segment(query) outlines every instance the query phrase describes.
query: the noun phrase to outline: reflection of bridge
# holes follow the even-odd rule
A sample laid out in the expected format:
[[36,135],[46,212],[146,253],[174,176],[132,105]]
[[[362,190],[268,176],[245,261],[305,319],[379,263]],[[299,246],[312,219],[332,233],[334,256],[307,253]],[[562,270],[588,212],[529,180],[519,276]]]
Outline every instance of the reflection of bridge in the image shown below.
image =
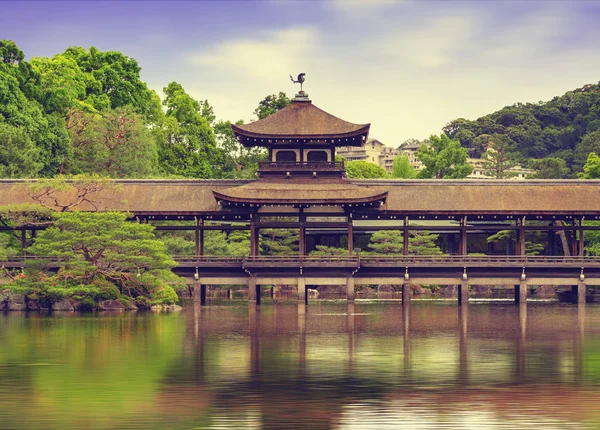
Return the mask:
[[[467,302],[469,285],[515,285],[515,301],[526,301],[527,285],[538,285],[571,286],[578,294],[578,302],[583,303],[585,299],[586,284],[600,285],[600,258],[580,256],[363,256],[359,255],[340,257],[258,256],[223,257],[215,256],[175,256],[178,265],[173,271],[200,286],[200,300],[205,301],[206,285],[248,285],[250,301],[260,303],[260,285],[298,285],[298,300],[307,302],[307,286],[332,285],[347,285],[347,300],[354,301],[355,286],[389,284],[402,286],[403,301],[410,300],[410,286],[426,284],[459,285],[459,303]],[[53,257],[25,256],[10,259],[3,264],[8,268],[20,268],[35,260],[46,260],[50,266],[57,264],[58,259]]]
[[[544,417],[580,419],[595,403],[585,396],[594,394],[588,389],[597,377],[595,368],[586,363],[586,335],[590,336],[584,307],[563,309],[560,313],[544,313],[545,307],[463,306],[458,309],[448,306],[413,304],[409,306],[383,305],[380,313],[369,310],[370,305],[355,304],[308,307],[300,303],[296,306],[248,307],[247,314],[238,307],[219,308],[219,312],[206,312],[197,304],[186,308],[186,371],[182,373],[180,362],[174,376],[166,379],[174,392],[182,386],[203,387],[218,380],[217,400],[223,409],[229,411],[246,404],[257,405],[264,428],[287,428],[308,418],[321,420],[319,428],[332,428],[342,412],[359,403],[369,402],[375,397],[383,401],[410,400],[412,404],[390,410],[422,409],[423,400],[436,411],[438,407],[446,413],[448,405],[455,405],[463,421],[468,410],[480,411],[483,405],[501,415],[537,414],[544,410]],[[230,344],[215,342],[215,333],[224,337],[234,332],[236,341],[245,340],[245,351],[236,350],[236,367],[230,365]],[[222,376],[215,369],[215,357],[222,357]],[[552,325],[544,315],[552,315]],[[464,409],[466,403],[478,406]],[[443,428],[449,425],[446,414]]]

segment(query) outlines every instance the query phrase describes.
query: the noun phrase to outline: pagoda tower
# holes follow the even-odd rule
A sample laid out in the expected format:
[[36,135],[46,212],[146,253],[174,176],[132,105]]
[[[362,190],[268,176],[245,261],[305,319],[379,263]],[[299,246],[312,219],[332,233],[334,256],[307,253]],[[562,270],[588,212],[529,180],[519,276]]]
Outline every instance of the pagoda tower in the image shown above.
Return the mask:
[[305,234],[304,228],[308,217],[314,220],[326,217],[344,218],[348,223],[348,252],[352,255],[352,212],[363,209],[378,209],[385,205],[388,191],[351,183],[347,178],[343,162],[335,160],[336,146],[360,146],[367,140],[370,124],[354,124],[336,117],[315,106],[304,91],[300,91],[288,106],[263,119],[243,125],[231,125],[239,142],[246,148],[263,147],[268,150],[269,161],[258,163],[258,180],[239,186],[212,191],[222,210],[249,211],[251,215],[251,255],[258,255],[258,230],[259,220],[280,217],[298,220],[287,223],[292,228],[300,228],[300,255],[306,255]]

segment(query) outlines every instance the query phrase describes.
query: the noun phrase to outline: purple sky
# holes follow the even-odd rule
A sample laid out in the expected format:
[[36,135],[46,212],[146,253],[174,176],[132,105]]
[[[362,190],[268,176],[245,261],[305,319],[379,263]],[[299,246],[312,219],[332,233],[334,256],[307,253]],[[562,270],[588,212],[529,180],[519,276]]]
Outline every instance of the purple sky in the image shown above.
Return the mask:
[[195,98],[210,100],[219,119],[251,120],[254,108],[265,95],[285,90],[290,96],[297,90],[287,75],[306,72],[305,88],[316,105],[347,120],[359,123],[372,122],[371,135],[394,147],[409,137],[422,138],[439,131],[447,122],[458,117],[475,118],[516,102],[547,100],[570,89],[600,81],[600,1],[417,1],[413,0],[323,1],[276,0],[272,1],[187,1],[183,2],[139,1],[43,1],[0,2],[0,38],[14,40],[27,56],[53,56],[70,46],[97,47],[102,50],[117,50],[136,59],[142,68],[142,78],[162,96],[162,88],[175,79]]

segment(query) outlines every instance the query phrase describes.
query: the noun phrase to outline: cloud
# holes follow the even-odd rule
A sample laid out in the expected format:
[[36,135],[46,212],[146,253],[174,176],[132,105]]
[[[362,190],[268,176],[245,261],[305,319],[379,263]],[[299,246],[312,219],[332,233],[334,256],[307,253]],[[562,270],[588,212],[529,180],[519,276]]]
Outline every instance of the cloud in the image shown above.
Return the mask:
[[237,39],[226,41],[216,46],[208,52],[192,54],[189,58],[191,62],[228,73],[234,73],[238,76],[263,79],[271,79],[275,76],[285,76],[291,72],[299,69],[312,48],[318,41],[318,32],[312,27],[296,27],[277,31],[265,32],[256,38]]
[[381,13],[387,9],[401,5],[412,3],[412,0],[329,0],[324,3],[325,7],[338,14],[351,18],[366,18]]

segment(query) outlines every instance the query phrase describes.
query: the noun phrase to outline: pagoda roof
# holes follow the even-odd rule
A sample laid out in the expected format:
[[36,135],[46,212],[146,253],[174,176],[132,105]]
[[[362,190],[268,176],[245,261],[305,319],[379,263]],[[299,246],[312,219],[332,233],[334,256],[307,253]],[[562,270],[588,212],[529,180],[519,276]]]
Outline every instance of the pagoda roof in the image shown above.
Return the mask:
[[269,140],[302,140],[306,141],[333,140],[327,143],[336,143],[342,145],[360,145],[365,141],[368,135],[370,124],[356,124],[348,122],[328,113],[314,105],[310,100],[293,100],[290,105],[267,117],[254,122],[242,125],[231,125],[234,132],[242,144],[246,146],[261,146],[267,144]]
[[281,204],[286,205],[336,205],[359,204],[379,206],[385,202],[388,194],[387,190],[382,190],[356,185],[344,180],[316,181],[312,179],[305,179],[295,180],[291,179],[284,182],[278,181],[269,181],[261,180],[223,190],[214,190],[213,194],[216,200],[228,204],[263,205]]

